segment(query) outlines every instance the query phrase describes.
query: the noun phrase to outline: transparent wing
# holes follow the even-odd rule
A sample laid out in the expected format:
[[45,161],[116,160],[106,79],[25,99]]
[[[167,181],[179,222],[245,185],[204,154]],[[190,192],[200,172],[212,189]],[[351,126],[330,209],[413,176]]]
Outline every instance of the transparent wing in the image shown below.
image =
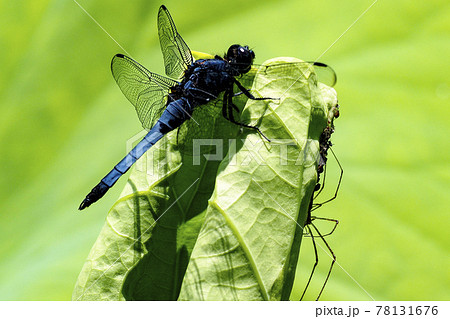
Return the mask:
[[328,65],[324,63],[318,62],[313,62],[314,67],[319,81],[331,87],[332,87],[336,84],[337,80],[337,76],[334,70]]
[[335,71],[331,67],[326,64],[319,62],[310,62],[304,61],[306,62],[294,62],[288,63],[290,62],[275,64],[271,64],[266,66],[256,65],[253,66],[257,67],[262,67],[266,69],[265,71],[268,72],[272,71],[276,69],[276,72],[283,72],[278,69],[280,68],[284,68],[288,71],[290,65],[295,64],[311,65],[313,67],[318,79],[318,81],[323,83],[331,87],[335,85],[337,81],[337,77]]
[[190,49],[177,31],[175,24],[169,12],[163,4],[159,9],[158,18],[158,31],[161,49],[163,54],[166,75],[174,79],[180,80],[184,72],[193,62],[193,58]]
[[178,82],[151,72],[134,60],[122,54],[118,54],[113,57],[111,64],[111,70],[114,78],[122,92],[133,105],[144,128],[148,129],[152,128],[154,124],[161,115],[166,106],[166,101],[170,88],[178,84]]

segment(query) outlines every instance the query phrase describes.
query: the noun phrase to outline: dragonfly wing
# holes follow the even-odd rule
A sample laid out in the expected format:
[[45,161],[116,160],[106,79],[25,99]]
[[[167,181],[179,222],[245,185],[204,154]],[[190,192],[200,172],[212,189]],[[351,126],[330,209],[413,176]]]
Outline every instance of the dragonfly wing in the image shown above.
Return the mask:
[[169,12],[163,4],[159,9],[158,18],[158,31],[161,49],[163,54],[166,75],[174,79],[181,79],[185,70],[192,64],[193,58],[190,49],[181,36],[177,31],[175,24]]
[[114,78],[122,92],[133,105],[144,128],[151,129],[166,107],[166,103],[170,88],[179,84],[178,82],[163,76],[151,72],[133,59],[122,54],[116,54],[112,60],[111,65],[111,70]]
[[291,71],[292,64],[299,64],[313,67],[318,79],[318,81],[323,83],[331,87],[335,85],[337,81],[337,77],[335,71],[331,67],[324,63],[320,62],[309,62],[306,61],[302,62],[291,62],[281,63],[266,65],[260,65],[254,64],[254,66],[259,68],[263,72],[270,72],[275,71],[279,73],[284,71],[280,71],[280,68],[285,68],[287,73]]
[[337,76],[335,71],[328,65],[324,63],[320,62],[313,62],[314,67],[319,80],[321,82],[331,87],[332,87],[336,84],[337,80]]

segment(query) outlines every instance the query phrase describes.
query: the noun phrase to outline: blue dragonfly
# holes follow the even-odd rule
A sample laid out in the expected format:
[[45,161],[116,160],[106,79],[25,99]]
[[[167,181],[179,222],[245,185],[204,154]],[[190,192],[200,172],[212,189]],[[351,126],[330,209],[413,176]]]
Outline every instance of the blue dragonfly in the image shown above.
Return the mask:
[[244,95],[251,99],[258,100],[271,99],[254,97],[236,78],[250,71],[255,55],[249,47],[236,44],[231,45],[224,57],[216,56],[212,59],[201,59],[194,62],[191,51],[177,30],[174,22],[167,8],[163,4],[158,11],[158,33],[164,60],[166,77],[153,73],[131,58],[122,54],[117,54],[112,58],[111,67],[113,76],[122,92],[133,105],[144,128],[150,131],[88,194],[79,206],[80,211],[99,200],[138,159],[167,133],[178,128],[186,121],[190,119],[195,108],[217,99],[220,93],[224,92],[222,114],[227,120],[240,126],[257,130],[263,136],[257,127],[241,123],[234,119],[233,110],[238,110],[232,100],[235,95],[233,89],[235,84]]

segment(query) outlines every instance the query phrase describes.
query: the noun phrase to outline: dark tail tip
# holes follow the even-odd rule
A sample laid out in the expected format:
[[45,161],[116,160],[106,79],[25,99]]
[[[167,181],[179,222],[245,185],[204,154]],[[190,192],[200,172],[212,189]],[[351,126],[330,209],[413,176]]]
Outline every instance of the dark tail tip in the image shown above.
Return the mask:
[[80,205],[78,209],[79,210],[81,211],[82,210],[87,207],[88,207],[87,202],[86,204],[86,199],[84,200],[83,201]]
[[98,183],[85,198],[80,205],[78,209],[82,210],[88,207],[92,204],[94,203],[104,196],[104,194],[108,191],[109,187],[105,184],[102,182]]
[[89,201],[87,197],[86,197],[80,205],[78,209],[81,210],[82,210],[88,207],[93,203]]

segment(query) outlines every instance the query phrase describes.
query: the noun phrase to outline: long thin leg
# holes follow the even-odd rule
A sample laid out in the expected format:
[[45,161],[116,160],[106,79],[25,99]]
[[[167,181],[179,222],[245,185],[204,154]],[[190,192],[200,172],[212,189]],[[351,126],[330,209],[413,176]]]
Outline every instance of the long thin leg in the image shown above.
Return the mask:
[[341,183],[343,176],[343,172],[344,172],[342,167],[334,152],[330,146],[329,151],[330,149],[335,159],[339,166],[340,170],[340,175],[339,179],[338,184],[333,197],[321,203],[315,204],[312,210],[314,210],[331,201],[335,199],[336,199]]
[[257,98],[252,95],[249,90],[246,89],[239,81],[235,79],[235,83],[244,95],[245,94],[249,99],[256,100],[266,100],[270,99],[275,100],[279,100],[279,98],[275,98],[265,97]]
[[222,114],[225,119],[229,120],[228,113],[228,109],[227,105],[228,101],[228,96],[229,94],[227,89],[224,93],[223,100]]
[[334,223],[334,225],[331,231],[323,235],[323,237],[329,236],[330,235],[334,232],[337,227],[339,223],[339,220],[335,219],[327,218],[313,216],[311,217],[312,221],[317,220],[322,220],[332,222]]
[[234,118],[232,114],[232,110],[230,107],[230,101],[231,99],[231,104],[233,108],[239,112],[239,110],[236,105],[235,106],[232,102],[232,98],[230,98],[230,93],[226,90],[223,97],[223,102],[222,113],[223,117],[234,124],[243,125],[245,124],[237,123],[238,122],[234,121]]
[[302,300],[308,288],[318,263],[318,256],[316,244],[314,238],[314,237],[310,228],[309,225],[306,225],[306,227],[311,235],[312,243],[314,248],[315,258],[315,262],[312,269],[310,276],[304,290],[300,299],[300,301]]
[[230,94],[229,90],[226,90],[224,94],[224,102],[222,112],[223,116],[229,121],[240,126],[253,129],[258,131],[258,133],[262,136],[268,141],[270,142],[270,140],[262,133],[258,127],[249,125],[242,123],[239,122],[234,119],[233,112],[233,107],[236,107],[233,103],[232,99],[234,95]]
[[327,248],[331,254],[333,259],[331,264],[327,275],[324,283],[322,287],[316,300],[316,301],[319,300],[320,297],[324,289],[329,278],[333,267],[336,260],[336,257],[333,251],[318,229],[314,224],[311,224],[318,234],[321,239],[325,244]]
[[231,104],[234,110],[238,113],[240,112],[239,108],[233,103]]

